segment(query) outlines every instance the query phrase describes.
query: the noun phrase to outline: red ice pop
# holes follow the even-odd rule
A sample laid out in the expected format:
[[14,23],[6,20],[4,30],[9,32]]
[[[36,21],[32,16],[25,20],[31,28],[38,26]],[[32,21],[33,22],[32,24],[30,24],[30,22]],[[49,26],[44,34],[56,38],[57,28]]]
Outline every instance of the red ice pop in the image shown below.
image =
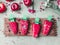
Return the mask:
[[9,26],[11,31],[15,34],[17,34],[17,28],[18,30],[17,23],[15,20],[15,18],[10,18],[9,21],[10,19]]
[[26,35],[28,30],[28,27],[29,23],[26,17],[23,18],[25,19],[20,20],[20,27],[21,33],[22,35]]
[[40,35],[39,34],[41,26],[39,23],[39,18],[36,18],[34,23],[32,25],[32,29],[33,33],[32,36],[36,38]]
[[42,34],[46,36],[48,35],[51,29],[52,25],[52,21],[50,20],[53,18],[49,17],[48,20],[44,20],[43,26],[42,29]]

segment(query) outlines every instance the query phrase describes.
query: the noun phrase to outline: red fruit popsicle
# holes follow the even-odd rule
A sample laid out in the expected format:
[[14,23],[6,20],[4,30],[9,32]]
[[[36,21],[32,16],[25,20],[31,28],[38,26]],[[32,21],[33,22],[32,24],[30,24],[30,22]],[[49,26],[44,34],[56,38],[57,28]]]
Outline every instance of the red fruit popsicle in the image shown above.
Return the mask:
[[36,22],[32,24],[32,28],[33,34],[32,36],[36,38],[38,37],[40,30],[41,26],[40,28],[41,25],[39,23],[39,18],[36,18],[35,21]]
[[49,17],[47,21],[46,19],[43,24],[42,30],[42,34],[46,36],[47,36],[51,29],[52,25],[52,21],[49,21],[53,18]]
[[17,21],[16,23],[14,18],[10,18],[9,20],[10,20],[9,24],[10,30],[14,33],[12,34],[17,34],[17,29],[18,29],[17,25]]
[[29,26],[28,20],[25,19],[27,18],[20,20],[20,27],[21,33],[22,35],[26,35],[28,30],[28,24]]
[[28,7],[32,4],[32,0],[23,0],[24,4]]

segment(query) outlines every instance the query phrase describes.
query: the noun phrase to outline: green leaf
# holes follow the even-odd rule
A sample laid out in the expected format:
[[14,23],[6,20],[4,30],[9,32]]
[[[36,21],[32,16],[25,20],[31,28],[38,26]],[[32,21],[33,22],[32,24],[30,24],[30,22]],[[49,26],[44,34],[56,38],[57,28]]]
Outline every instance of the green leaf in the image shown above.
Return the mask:
[[35,18],[35,23],[39,24],[40,22],[40,18]]
[[23,20],[27,20],[27,18],[24,14],[23,19]]
[[13,14],[10,14],[9,16],[9,20],[12,22],[16,21],[15,20]]
[[48,19],[50,22],[52,18],[52,17],[53,16],[48,16],[47,20]]

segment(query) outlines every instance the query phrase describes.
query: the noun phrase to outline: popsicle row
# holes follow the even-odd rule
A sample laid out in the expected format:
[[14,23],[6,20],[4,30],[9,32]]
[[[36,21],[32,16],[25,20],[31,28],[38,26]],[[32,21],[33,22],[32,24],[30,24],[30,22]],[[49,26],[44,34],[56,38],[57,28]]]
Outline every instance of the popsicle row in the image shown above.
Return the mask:
[[14,19],[9,19],[5,18],[5,23],[4,27],[5,25],[4,34],[7,36],[17,35],[22,36],[32,36],[36,38],[36,37],[43,36],[50,36],[48,35],[52,36],[56,36],[57,34],[57,29],[55,28],[57,28],[56,24],[56,20],[54,19],[48,20],[43,18],[39,19],[41,18],[32,18],[28,19],[24,18],[26,19],[21,19],[17,18],[13,20]]

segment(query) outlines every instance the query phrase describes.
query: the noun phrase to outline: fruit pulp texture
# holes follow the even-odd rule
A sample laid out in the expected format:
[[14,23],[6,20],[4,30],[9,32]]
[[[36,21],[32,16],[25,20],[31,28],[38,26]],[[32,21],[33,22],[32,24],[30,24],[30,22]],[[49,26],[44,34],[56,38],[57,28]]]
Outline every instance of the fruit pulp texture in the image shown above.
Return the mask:
[[16,34],[18,29],[17,28],[17,23],[15,22],[9,22],[9,26],[11,31],[15,34]]
[[40,27],[41,29],[40,24],[37,24],[33,23],[32,25],[33,37],[38,37],[38,36],[40,32]]
[[22,35],[26,35],[28,30],[28,24],[29,26],[28,20],[21,20],[20,23],[20,27],[21,33]]
[[50,31],[52,26],[52,22],[47,20],[45,20],[43,24],[42,30],[42,34],[46,36],[47,34],[48,36],[49,31]]

